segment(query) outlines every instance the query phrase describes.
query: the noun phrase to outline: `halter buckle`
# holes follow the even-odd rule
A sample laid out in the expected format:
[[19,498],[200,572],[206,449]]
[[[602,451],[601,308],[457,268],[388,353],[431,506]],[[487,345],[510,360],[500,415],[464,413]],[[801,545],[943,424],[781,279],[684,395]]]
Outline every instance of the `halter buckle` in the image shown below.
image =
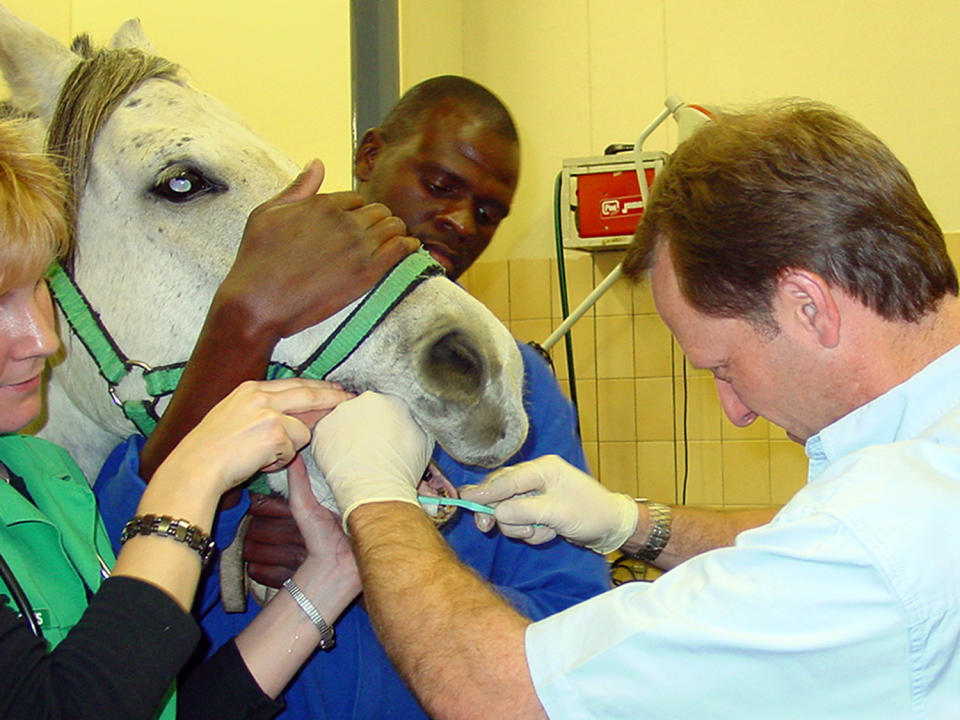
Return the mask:
[[[141,369],[143,373],[152,372],[153,368],[148,364],[144,362],[136,360],[124,360],[123,363],[129,372],[133,367],[137,367]],[[117,389],[122,380],[119,382],[112,382],[108,383],[108,392],[112,401],[116,405],[122,409],[124,404],[117,394]]]

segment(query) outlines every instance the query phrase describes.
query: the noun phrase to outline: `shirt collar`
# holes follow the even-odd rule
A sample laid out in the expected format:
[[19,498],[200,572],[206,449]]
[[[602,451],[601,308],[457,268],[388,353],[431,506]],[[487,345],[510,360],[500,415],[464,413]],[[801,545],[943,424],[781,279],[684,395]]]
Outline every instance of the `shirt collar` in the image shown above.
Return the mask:
[[960,384],[956,381],[960,374],[960,345],[941,356],[902,383],[839,419],[808,439],[805,450],[809,459],[808,482],[812,482],[830,465],[840,458],[864,447],[913,438],[960,403]]

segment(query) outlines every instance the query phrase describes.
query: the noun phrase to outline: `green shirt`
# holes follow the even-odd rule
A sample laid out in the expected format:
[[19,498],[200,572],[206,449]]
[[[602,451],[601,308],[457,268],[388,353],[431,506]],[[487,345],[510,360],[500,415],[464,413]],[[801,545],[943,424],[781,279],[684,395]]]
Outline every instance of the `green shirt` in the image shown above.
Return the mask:
[[[0,552],[29,600],[50,648],[55,647],[77,623],[88,605],[88,597],[98,589],[102,581],[101,563],[112,569],[115,558],[92,491],[81,471],[64,449],[42,439],[20,435],[2,435],[0,439],[0,461],[23,481],[33,503],[8,482],[0,480]],[[159,718],[174,720],[176,707],[175,698],[172,694]],[[0,588],[6,601],[15,612],[19,611],[1,579]]]

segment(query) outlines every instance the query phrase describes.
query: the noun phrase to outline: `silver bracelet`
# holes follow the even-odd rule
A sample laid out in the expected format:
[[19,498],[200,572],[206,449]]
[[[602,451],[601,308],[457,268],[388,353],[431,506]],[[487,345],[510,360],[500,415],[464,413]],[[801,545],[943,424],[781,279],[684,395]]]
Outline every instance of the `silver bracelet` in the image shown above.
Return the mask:
[[334,631],[325,621],[315,606],[291,578],[287,578],[282,584],[300,608],[320,632],[320,640],[319,647],[326,651],[332,649],[336,645]]

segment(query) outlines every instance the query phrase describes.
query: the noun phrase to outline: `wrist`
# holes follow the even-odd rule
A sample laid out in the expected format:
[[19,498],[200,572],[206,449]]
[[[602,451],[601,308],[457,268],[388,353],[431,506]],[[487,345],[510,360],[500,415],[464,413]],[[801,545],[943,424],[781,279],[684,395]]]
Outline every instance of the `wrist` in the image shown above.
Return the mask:
[[155,473],[143,494],[137,508],[137,514],[169,515],[191,519],[193,523],[204,529],[210,528],[223,488],[223,482],[216,477],[206,482],[202,481],[197,472],[180,472],[174,468],[161,465]]
[[291,577],[313,603],[326,621],[332,626],[339,616],[359,593],[361,588],[358,574],[355,567],[349,568],[339,566],[340,560],[336,560],[332,568],[328,559],[308,557]]
[[322,650],[331,650],[335,645],[335,635],[332,625],[307,595],[299,586],[293,578],[287,578],[282,584],[283,590],[287,592],[290,598],[299,608],[302,613],[312,624],[319,634],[319,645]]
[[632,536],[623,545],[621,550],[625,553],[648,564],[654,564],[669,541],[672,521],[672,512],[669,506],[663,504],[650,502],[643,498],[638,498],[635,502],[638,509],[638,521],[636,529]]
[[364,499],[359,499],[350,503],[344,508],[342,518],[342,525],[345,532],[349,535],[350,531],[348,528],[348,518],[359,508],[373,504],[380,504],[387,503],[394,504],[399,503],[405,505],[411,505],[423,512],[422,506],[417,498],[415,489],[408,495],[398,492],[396,496],[386,497],[387,496]]
[[137,535],[147,536],[151,535],[165,537],[185,544],[199,555],[202,567],[207,564],[215,549],[215,544],[211,536],[203,529],[184,519],[176,519],[168,515],[157,515],[148,514],[136,516],[126,523],[120,538],[121,546]]
[[594,542],[585,546],[601,554],[606,554],[617,550],[635,534],[638,521],[638,511],[637,504],[633,498],[623,493],[612,493],[612,499],[614,504],[610,511],[612,516],[607,522],[607,530],[605,534]]
[[275,346],[283,337],[283,323],[271,315],[272,303],[262,302],[245,288],[234,291],[228,277],[219,288],[213,299],[205,323],[204,334],[211,334],[249,353],[264,354],[269,359]]

